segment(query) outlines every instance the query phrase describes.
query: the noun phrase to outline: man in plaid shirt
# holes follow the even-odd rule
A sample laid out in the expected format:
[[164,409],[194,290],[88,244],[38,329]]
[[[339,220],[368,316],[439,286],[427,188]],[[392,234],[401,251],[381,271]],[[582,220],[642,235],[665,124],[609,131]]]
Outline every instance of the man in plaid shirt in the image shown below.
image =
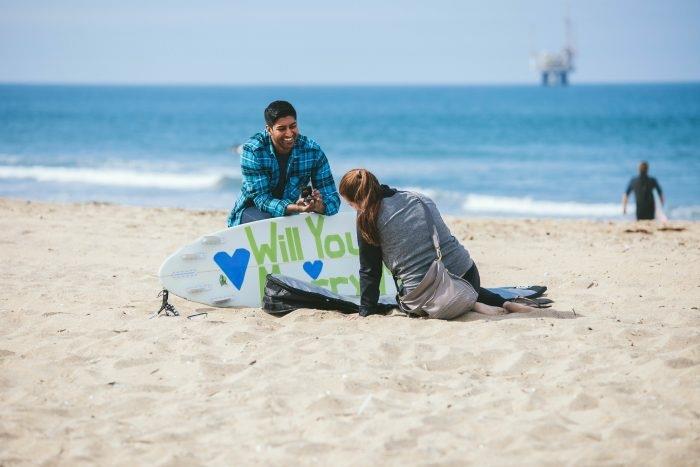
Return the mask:
[[[253,135],[244,145],[241,157],[241,166],[243,182],[242,191],[228,218],[228,226],[230,227],[258,220],[306,212],[314,212],[327,215],[332,215],[338,212],[340,202],[328,161],[324,153],[316,142],[299,134],[296,118],[296,112],[292,105],[285,101],[274,101],[265,110],[266,130]],[[310,181],[313,187],[311,195],[305,199],[300,199],[300,194]]]

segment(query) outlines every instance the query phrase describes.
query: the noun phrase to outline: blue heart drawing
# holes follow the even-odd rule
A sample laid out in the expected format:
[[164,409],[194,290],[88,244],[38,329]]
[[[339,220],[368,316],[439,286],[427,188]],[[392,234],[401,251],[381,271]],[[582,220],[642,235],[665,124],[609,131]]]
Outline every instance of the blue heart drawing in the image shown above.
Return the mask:
[[303,264],[303,268],[306,273],[314,280],[318,278],[322,270],[323,266],[323,262],[321,260],[317,260],[313,262],[308,261]]
[[250,257],[250,251],[243,248],[238,248],[231,256],[224,252],[219,252],[214,256],[214,260],[235,287],[240,290],[244,280]]

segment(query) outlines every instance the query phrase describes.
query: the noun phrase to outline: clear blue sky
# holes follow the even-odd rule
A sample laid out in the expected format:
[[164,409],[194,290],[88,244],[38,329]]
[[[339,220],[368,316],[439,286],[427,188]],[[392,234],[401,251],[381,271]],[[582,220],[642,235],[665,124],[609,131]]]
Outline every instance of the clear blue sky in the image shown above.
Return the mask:
[[[538,79],[528,65],[532,36],[537,49],[558,50],[563,44],[566,0],[408,0],[404,1],[358,0],[337,3],[330,0],[187,1],[183,0],[0,0],[0,82],[258,84],[338,84],[535,83]],[[700,0],[570,0],[570,9],[579,56],[572,82],[700,81]]]

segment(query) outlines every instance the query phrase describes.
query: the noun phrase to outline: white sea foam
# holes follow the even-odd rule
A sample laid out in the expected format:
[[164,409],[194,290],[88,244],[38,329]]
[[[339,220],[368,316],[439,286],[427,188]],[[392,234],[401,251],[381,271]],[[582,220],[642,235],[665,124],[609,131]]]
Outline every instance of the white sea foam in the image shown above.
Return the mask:
[[[153,189],[170,190],[184,192],[193,191],[239,191],[241,182],[241,175],[228,168],[209,168],[207,172],[187,172],[180,166],[171,170],[158,172],[134,167],[116,167],[92,168],[0,165],[0,180],[23,179],[46,183],[95,185],[110,188]],[[623,218],[620,203],[586,203],[580,202],[543,200],[527,197],[497,196],[438,189],[416,186],[402,186],[401,189],[420,192],[432,198],[445,214],[458,215],[462,214],[488,216],[520,217]],[[670,219],[700,220],[700,205],[666,207],[666,213]],[[634,209],[632,203],[628,217],[632,218]]]
[[435,201],[443,212],[451,214],[458,214],[462,213],[486,215],[521,216],[551,217],[594,218],[603,218],[622,217],[621,205],[612,203],[584,203],[568,201],[557,201],[537,200],[527,197],[522,198],[476,194],[465,194],[457,192],[418,187],[403,187],[402,189],[423,193]]
[[188,191],[195,190],[218,189],[226,189],[240,181],[240,175],[233,173],[224,174],[218,173],[184,173],[140,171],[111,168],[79,168],[36,166],[0,166],[0,179],[29,179],[41,182],[66,183],[77,183],[116,187],[137,188],[152,188]]
[[612,203],[587,203],[538,200],[528,197],[521,198],[493,196],[474,194],[468,194],[462,205],[463,209],[468,212],[481,213],[490,213],[512,215],[590,218],[617,217],[621,216],[621,205]]
[[700,220],[700,205],[693,205],[689,206],[685,206],[673,207],[669,209],[666,209],[666,213],[670,220],[671,219]]

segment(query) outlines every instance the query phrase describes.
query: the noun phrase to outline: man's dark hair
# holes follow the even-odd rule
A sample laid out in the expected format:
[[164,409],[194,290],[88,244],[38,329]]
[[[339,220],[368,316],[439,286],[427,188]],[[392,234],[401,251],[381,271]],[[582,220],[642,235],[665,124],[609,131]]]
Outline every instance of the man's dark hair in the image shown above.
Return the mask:
[[639,171],[640,175],[647,175],[649,167],[649,166],[648,162],[644,161],[641,161],[639,165]]
[[293,106],[289,102],[285,101],[278,100],[273,102],[268,105],[264,112],[264,116],[266,124],[271,127],[278,119],[290,116],[297,118],[296,112]]

